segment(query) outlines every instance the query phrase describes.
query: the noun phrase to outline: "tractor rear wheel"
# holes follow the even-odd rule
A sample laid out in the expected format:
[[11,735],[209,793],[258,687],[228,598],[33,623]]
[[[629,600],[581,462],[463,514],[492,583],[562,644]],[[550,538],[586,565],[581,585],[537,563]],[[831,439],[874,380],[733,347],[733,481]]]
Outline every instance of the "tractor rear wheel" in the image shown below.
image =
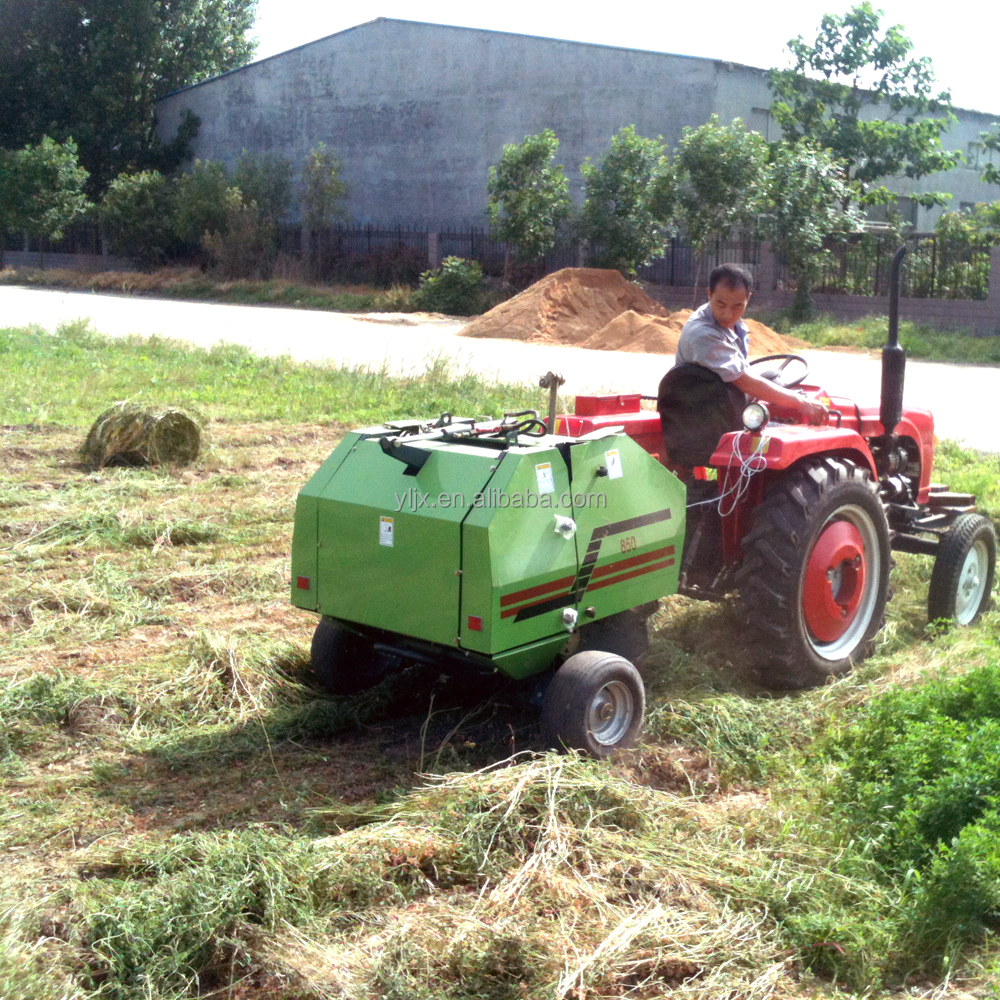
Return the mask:
[[744,560],[736,575],[744,610],[768,659],[761,668],[761,680],[769,686],[799,688],[818,684],[830,677],[844,673],[868,654],[873,638],[883,625],[891,562],[888,524],[869,472],[846,459],[830,457],[806,462],[771,482],[754,515],[753,527],[743,540]]
[[928,616],[930,620],[949,619],[962,626],[973,624],[989,605],[995,572],[997,539],[991,523],[981,515],[970,513],[959,516],[942,539],[935,560],[928,595]]
[[578,750],[597,758],[606,758],[616,750],[631,747],[641,731],[645,704],[644,686],[638,671],[628,660],[614,654],[595,650],[588,650],[570,656],[559,668],[546,689],[542,709],[542,728],[546,746],[556,749]]
[[336,620],[323,617],[316,627],[311,644],[311,663],[314,675],[322,688],[332,695],[350,695],[375,685],[381,680],[381,675],[376,666],[373,645],[367,638],[350,630]]

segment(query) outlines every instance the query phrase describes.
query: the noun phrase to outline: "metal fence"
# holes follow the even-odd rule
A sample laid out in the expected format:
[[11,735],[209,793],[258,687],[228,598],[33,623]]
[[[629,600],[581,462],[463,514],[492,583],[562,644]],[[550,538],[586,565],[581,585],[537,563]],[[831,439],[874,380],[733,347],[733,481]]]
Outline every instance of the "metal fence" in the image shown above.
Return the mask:
[[[983,300],[988,297],[991,246],[987,244],[974,245],[964,241],[946,240],[932,234],[911,234],[904,239],[909,251],[904,260],[901,295],[909,297],[922,298]],[[856,237],[828,243],[829,255],[813,287],[814,291],[869,296],[887,295],[890,263],[900,241],[896,237],[879,234],[864,234]],[[777,288],[793,287],[795,281],[786,262],[779,262],[777,272]]]
[[[487,276],[503,275],[507,246],[491,237],[488,229],[471,227],[434,230],[412,226],[342,225],[306,234],[300,225],[280,227],[277,246],[286,260],[318,279],[380,285],[415,284],[435,251],[437,257],[455,256],[478,260]],[[988,297],[991,246],[946,240],[929,233],[906,236],[909,252],[903,270],[903,295],[920,298],[983,300]],[[872,233],[828,242],[828,254],[813,291],[878,297],[887,294],[890,261],[899,243],[894,236]],[[753,238],[717,241],[707,253],[699,256],[681,236],[668,242],[664,255],[638,271],[638,279],[655,285],[688,287],[704,284],[710,269],[722,262],[740,263],[756,274],[762,263],[761,243]],[[0,246],[11,251],[27,250],[56,255],[60,253],[98,254],[102,251],[99,227],[93,222],[82,222],[69,226],[62,241],[29,239],[18,233],[0,234]],[[556,248],[540,261],[523,267],[519,276],[529,280],[565,267],[600,259],[602,247],[570,244]],[[788,263],[774,260],[775,288],[792,289],[796,281]]]

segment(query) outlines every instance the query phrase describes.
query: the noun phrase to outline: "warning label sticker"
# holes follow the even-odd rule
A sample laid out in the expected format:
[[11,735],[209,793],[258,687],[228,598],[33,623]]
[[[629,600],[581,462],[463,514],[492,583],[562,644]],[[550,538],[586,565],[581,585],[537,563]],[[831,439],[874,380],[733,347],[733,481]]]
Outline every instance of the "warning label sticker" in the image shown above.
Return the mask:
[[623,477],[623,468],[620,454],[618,449],[606,451],[605,457],[609,480]]
[[392,547],[394,543],[394,518],[381,515],[379,527],[379,545],[386,546]]
[[537,464],[535,467],[538,489],[539,494],[549,494],[554,493],[555,489],[553,471],[552,466],[550,462]]

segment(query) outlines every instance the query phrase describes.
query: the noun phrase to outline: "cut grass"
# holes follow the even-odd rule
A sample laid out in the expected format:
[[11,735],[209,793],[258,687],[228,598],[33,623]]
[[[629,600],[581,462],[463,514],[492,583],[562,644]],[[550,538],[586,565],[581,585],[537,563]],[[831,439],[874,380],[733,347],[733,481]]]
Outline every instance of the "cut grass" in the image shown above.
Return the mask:
[[[284,391],[304,414],[328,391],[366,408],[366,421],[446,409],[471,413],[493,398],[512,409],[539,395],[431,373],[378,388],[368,375],[282,363],[283,387],[260,384],[260,402],[240,380],[219,381],[219,361],[262,373],[271,365],[240,352],[188,352],[172,345],[108,342],[78,329],[54,338],[13,332],[0,362],[13,379],[22,360],[40,373],[18,391],[46,398],[50,416],[8,409],[0,446],[6,465],[0,496],[0,788],[0,996],[24,1000],[182,1000],[198,994],[237,1000],[324,1000],[367,996],[408,998],[755,997],[876,996],[885,984],[941,997],[988,993],[999,957],[991,936],[950,955],[944,971],[919,962],[904,891],[832,821],[827,790],[841,765],[823,750],[873,698],[897,682],[916,687],[927,670],[958,672],[997,659],[995,612],[974,630],[939,634],[924,627],[928,559],[899,556],[888,627],[874,659],[838,682],[794,696],[773,697],[743,676],[740,622],[730,609],[671,597],[661,606],[645,671],[650,711],[645,745],[610,764],[541,754],[536,720],[517,686],[413,669],[352,700],[322,697],[311,684],[307,661],[313,617],[288,606],[288,557],[294,494],[332,449],[340,428],[264,420]],[[129,396],[158,352],[156,375],[170,402],[193,383],[213,392],[203,409],[211,449],[190,468],[84,470],[76,452],[92,417],[75,381],[95,364]],[[945,444],[940,476],[960,489],[982,482],[987,512],[998,513],[995,461]]]

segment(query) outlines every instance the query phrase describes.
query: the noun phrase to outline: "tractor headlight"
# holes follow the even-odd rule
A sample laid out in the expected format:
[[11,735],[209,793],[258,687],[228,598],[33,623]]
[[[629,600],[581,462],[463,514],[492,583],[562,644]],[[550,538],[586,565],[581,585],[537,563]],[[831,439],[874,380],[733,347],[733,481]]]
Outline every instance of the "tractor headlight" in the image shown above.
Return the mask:
[[747,405],[744,410],[742,416],[743,425],[748,431],[755,432],[760,430],[769,422],[769,411],[765,403],[758,400]]

